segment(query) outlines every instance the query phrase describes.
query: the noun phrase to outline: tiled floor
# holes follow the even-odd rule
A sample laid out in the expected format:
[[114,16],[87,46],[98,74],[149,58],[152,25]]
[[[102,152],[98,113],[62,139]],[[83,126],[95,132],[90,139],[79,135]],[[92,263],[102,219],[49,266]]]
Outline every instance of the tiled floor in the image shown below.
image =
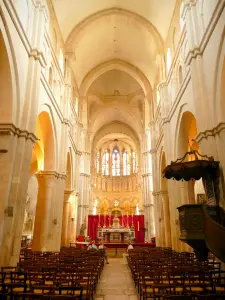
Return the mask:
[[109,258],[110,264],[106,264],[103,271],[97,288],[96,296],[95,300],[139,300],[138,295],[133,283],[133,282],[128,266],[124,262],[122,258]]

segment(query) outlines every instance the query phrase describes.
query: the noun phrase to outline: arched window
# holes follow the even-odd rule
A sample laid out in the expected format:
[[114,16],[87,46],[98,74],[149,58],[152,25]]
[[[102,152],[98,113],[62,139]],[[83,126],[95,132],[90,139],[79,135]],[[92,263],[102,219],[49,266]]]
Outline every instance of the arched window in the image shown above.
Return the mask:
[[100,169],[100,150],[99,150],[96,156],[96,173],[99,173]]
[[171,65],[172,62],[171,57],[171,51],[169,47],[167,50],[167,72],[169,72]]
[[130,175],[130,157],[127,151],[126,150],[123,154],[123,175],[125,176]]
[[118,148],[114,148],[112,155],[112,176],[120,176],[120,154]]
[[136,154],[137,153],[133,151],[132,154],[132,167],[133,173],[136,173],[137,171]]
[[106,150],[103,156],[102,161],[102,175],[104,176],[108,176],[109,174],[109,152]]

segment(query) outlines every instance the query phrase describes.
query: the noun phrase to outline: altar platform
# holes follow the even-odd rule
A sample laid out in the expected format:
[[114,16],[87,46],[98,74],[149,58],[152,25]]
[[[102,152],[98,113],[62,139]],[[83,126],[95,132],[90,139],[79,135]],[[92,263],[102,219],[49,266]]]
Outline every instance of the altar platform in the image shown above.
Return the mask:
[[[104,244],[108,250],[107,251],[109,257],[122,257],[122,254],[127,251],[126,250],[128,246],[128,243],[124,243],[120,242],[117,243],[113,242],[104,242]],[[136,242],[132,243],[132,245],[134,248],[154,248],[156,247],[155,243],[141,243]],[[70,247],[84,248],[85,250],[89,244],[89,242],[77,242],[75,243],[70,243]],[[96,242],[96,246],[98,247],[100,243]]]
[[[128,247],[128,243],[118,242],[119,243],[111,242],[104,242],[104,245],[108,248],[126,248]],[[132,245],[134,248],[146,248],[144,247],[150,248],[154,248],[156,246],[155,243],[143,243],[136,242],[132,243]],[[96,242],[97,247],[100,244]]]
[[[109,248],[126,248],[128,247],[128,243],[118,242],[117,243],[113,242],[103,242],[106,247]],[[135,248],[154,248],[156,247],[155,243],[143,243],[135,242],[131,245]],[[80,245],[84,245],[82,246],[86,247],[91,243],[87,242],[76,242],[74,243],[70,243],[70,247],[79,247]],[[96,245],[97,247],[101,244],[97,242],[96,241]]]

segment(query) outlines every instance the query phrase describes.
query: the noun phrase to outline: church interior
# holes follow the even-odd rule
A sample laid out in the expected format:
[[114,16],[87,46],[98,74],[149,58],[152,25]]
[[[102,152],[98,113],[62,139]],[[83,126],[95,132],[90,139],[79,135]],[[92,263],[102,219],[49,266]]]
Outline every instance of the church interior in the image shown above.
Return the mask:
[[[62,298],[107,300],[166,299],[225,299],[225,174],[225,0],[0,0],[0,221],[0,299],[49,299]],[[101,251],[89,251],[87,247],[94,239],[96,247],[105,243]],[[109,264],[104,264],[104,260],[109,257]]]

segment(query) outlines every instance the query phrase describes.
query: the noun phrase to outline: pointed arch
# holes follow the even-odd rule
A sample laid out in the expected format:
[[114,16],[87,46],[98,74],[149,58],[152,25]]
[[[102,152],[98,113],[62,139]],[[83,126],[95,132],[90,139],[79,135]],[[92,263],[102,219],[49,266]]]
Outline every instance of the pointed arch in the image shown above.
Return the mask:
[[1,27],[0,36],[0,88],[1,92],[0,111],[0,121],[3,123],[9,123],[18,124],[19,122],[21,109],[19,95],[19,86],[18,73],[13,43],[12,42],[6,21],[3,18],[3,14],[1,14],[0,21],[0,29]]
[[115,146],[112,153],[112,176],[120,176],[120,152],[118,147],[116,146]]
[[90,87],[95,80],[103,74],[109,71],[114,70],[119,70],[124,72],[128,74],[132,77],[139,83],[142,88],[146,97],[147,95],[149,99],[150,97],[151,99],[152,90],[151,86],[146,76],[135,66],[123,60],[117,59],[113,59],[104,62],[98,65],[89,72],[84,78],[81,84],[80,89],[80,95],[85,96],[86,96]]
[[106,150],[103,155],[102,160],[102,175],[104,176],[108,176],[109,174],[109,159],[110,153],[109,155],[109,150]]

